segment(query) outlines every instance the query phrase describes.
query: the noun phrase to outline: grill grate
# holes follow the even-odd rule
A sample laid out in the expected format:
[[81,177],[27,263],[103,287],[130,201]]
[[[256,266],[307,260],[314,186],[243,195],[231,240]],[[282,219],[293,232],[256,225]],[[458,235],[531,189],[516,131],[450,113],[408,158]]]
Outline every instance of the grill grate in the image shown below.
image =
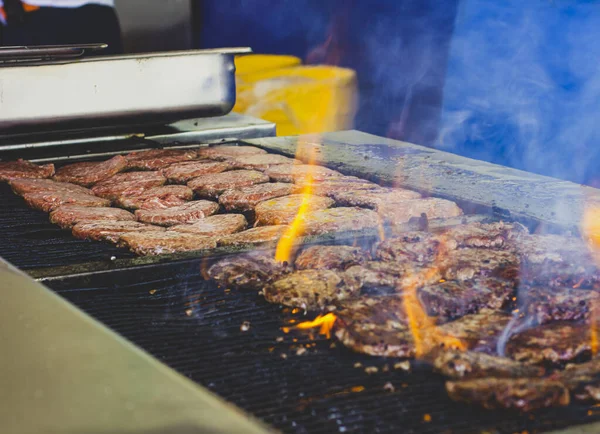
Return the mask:
[[[532,433],[600,420],[593,407],[577,406],[538,412],[531,415],[502,411],[484,411],[478,408],[452,402],[447,398],[441,377],[432,373],[426,366],[414,366],[409,373],[393,368],[394,360],[357,355],[340,346],[330,348],[331,342],[321,337],[311,338],[306,334],[282,332],[281,326],[304,317],[268,304],[253,292],[226,291],[200,278],[200,268],[209,264],[197,261],[186,264],[158,264],[145,274],[131,269],[96,275],[66,277],[45,282],[61,295],[173,368],[277,428],[288,433],[375,432],[463,433],[478,432],[508,433],[528,431]],[[376,366],[379,372],[372,375],[365,374],[364,367]],[[248,332],[241,331],[240,326],[245,320],[251,324]],[[297,349],[310,346],[304,354],[298,356]],[[386,383],[392,384],[396,391],[385,391]],[[425,422],[427,414],[432,420]]]

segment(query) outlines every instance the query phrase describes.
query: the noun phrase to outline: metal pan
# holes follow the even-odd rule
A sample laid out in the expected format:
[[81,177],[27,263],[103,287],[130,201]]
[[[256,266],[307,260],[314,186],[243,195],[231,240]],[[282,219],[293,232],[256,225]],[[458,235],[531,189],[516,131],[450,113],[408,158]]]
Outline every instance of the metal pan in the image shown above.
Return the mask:
[[252,52],[248,47],[218,50],[199,50],[140,55],[117,56],[57,61],[25,66],[17,64],[0,68],[0,135],[40,131],[151,123],[162,124],[186,118],[218,116],[227,114],[233,107],[235,100],[234,54]]

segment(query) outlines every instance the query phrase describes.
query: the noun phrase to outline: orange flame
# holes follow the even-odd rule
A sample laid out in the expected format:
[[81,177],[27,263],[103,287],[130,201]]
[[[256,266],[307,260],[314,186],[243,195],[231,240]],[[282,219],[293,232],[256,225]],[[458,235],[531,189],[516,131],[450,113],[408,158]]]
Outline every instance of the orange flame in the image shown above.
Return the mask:
[[308,329],[320,327],[319,334],[326,336],[328,340],[331,336],[331,331],[337,318],[333,313],[329,313],[325,315],[320,315],[312,321],[303,322],[298,324],[295,328],[302,329]]
[[[596,262],[600,264],[600,207],[596,206],[588,206],[584,212],[582,224],[582,233],[584,237],[588,242],[589,249],[596,261]],[[597,308],[596,303],[592,302],[590,314],[590,342],[591,350],[593,355],[597,354],[599,347],[599,343],[597,317]],[[580,286],[581,282],[579,282],[572,288],[577,288]]]

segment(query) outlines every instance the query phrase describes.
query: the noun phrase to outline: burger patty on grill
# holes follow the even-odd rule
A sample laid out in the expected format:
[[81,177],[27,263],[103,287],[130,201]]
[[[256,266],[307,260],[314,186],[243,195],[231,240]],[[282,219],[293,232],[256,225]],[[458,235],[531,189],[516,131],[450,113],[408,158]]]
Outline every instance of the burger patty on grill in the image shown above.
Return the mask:
[[218,285],[225,288],[229,288],[249,290],[261,290],[265,285],[281,278],[293,270],[288,264],[279,262],[274,259],[275,255],[273,251],[260,252],[253,252],[221,260],[209,268],[208,273],[209,278],[213,279]]
[[15,179],[10,181],[10,185],[15,194],[22,195],[33,193],[43,193],[66,192],[90,195],[95,195],[91,190],[75,184],[69,183],[59,182],[49,179],[25,178]]
[[517,361],[529,364],[559,364],[591,357],[592,348],[591,335],[591,328],[589,324],[578,324],[562,322],[556,322],[528,329],[512,336],[506,346],[506,353],[512,358]]
[[396,262],[404,262],[408,261],[423,264],[428,264],[441,257],[451,246],[446,244],[441,237],[425,232],[416,231],[404,233],[400,236],[389,239],[382,242],[377,245],[375,254],[376,258],[383,261]]
[[451,399],[480,405],[487,409],[517,409],[525,412],[541,408],[567,406],[570,401],[569,392],[562,383],[553,380],[536,378],[520,378],[516,379],[500,378],[482,378],[462,381],[450,381],[446,383],[446,389]]
[[552,378],[564,384],[569,390],[573,400],[585,402],[600,402],[600,359],[596,358],[588,362],[580,364],[569,364],[564,371],[560,371],[551,376]]
[[462,210],[453,202],[447,200],[435,198],[425,198],[421,199],[409,199],[400,203],[383,203],[377,207],[377,211],[384,221],[395,224],[408,222],[412,218],[416,218],[425,215],[428,219],[449,218],[459,216],[463,214]]
[[84,207],[106,207],[110,206],[110,201],[106,199],[100,198],[91,194],[87,194],[65,190],[58,190],[56,191],[41,191],[24,194],[23,198],[28,205],[32,208],[46,212],[52,211],[64,205],[78,205]]
[[338,206],[346,206],[365,207],[373,209],[377,209],[382,206],[389,206],[393,204],[401,204],[407,200],[421,198],[420,194],[416,192],[408,190],[392,188],[380,188],[375,190],[340,192],[335,193],[333,196]]
[[227,190],[240,188],[268,182],[270,178],[261,172],[253,170],[237,170],[221,173],[204,175],[193,179],[186,184],[199,195],[208,198],[218,198],[220,194]]
[[143,232],[124,233],[120,236],[119,245],[128,247],[133,252],[139,255],[146,256],[152,256],[182,252],[196,251],[208,249],[212,249],[216,247],[216,241],[214,237],[209,237],[171,231],[147,231]]
[[312,181],[321,181],[330,178],[343,176],[342,174],[334,170],[322,166],[305,164],[282,164],[270,167],[264,171],[272,180],[278,182],[299,183],[303,183],[310,179]]
[[442,270],[443,277],[448,280],[456,280],[463,281],[472,279],[478,277],[497,277],[509,280],[514,280],[518,278],[519,274],[519,262],[517,256],[513,253],[508,251],[484,249],[472,248],[463,248],[450,251],[446,256],[433,263]]
[[282,236],[289,227],[285,225],[275,225],[273,226],[267,226],[254,228],[230,235],[224,236],[219,239],[218,244],[221,246],[240,246],[248,244],[265,244],[276,243]]
[[283,277],[266,286],[263,291],[266,300],[271,303],[300,308],[307,310],[327,310],[342,301],[357,296],[361,286],[345,276],[343,272],[336,272],[329,270],[303,270],[294,272]]
[[161,186],[165,184],[167,179],[158,171],[148,171],[144,172],[127,172],[117,174],[97,183],[91,190],[98,196],[103,197],[111,200],[115,200],[124,195],[139,195],[149,188]]
[[158,170],[166,167],[172,164],[184,161],[192,160],[197,157],[196,151],[192,150],[157,149],[156,149],[140,151],[130,153],[125,156],[127,163],[127,168],[137,170]]
[[489,377],[500,378],[540,377],[545,374],[545,369],[538,367],[520,363],[508,358],[496,356],[478,352],[441,349],[427,355],[427,359],[432,365],[435,371],[450,378],[457,379],[465,379],[484,378]]
[[170,227],[169,230],[185,233],[191,233],[199,235],[215,236],[218,235],[227,235],[239,232],[243,230],[247,227],[247,220],[242,214],[225,214],[223,215],[213,215],[200,220],[192,224],[183,224]]
[[298,256],[295,261],[295,266],[297,270],[310,269],[317,269],[344,270],[352,266],[365,263],[369,258],[368,253],[357,247],[345,246],[319,246],[306,247]]
[[49,178],[53,176],[55,172],[55,168],[53,164],[42,165],[38,165],[25,160],[20,159],[16,161],[0,162],[0,181],[8,182],[8,181],[25,178],[33,179],[34,178]]
[[147,189],[138,195],[127,195],[121,196],[117,199],[116,204],[124,208],[131,209],[135,209],[156,210],[169,208],[182,205],[193,199],[193,191],[188,187],[180,185],[166,185],[168,186],[152,187]]
[[256,221],[257,226],[273,225],[288,224],[292,223],[298,214],[299,210],[304,206],[306,211],[312,211],[324,209],[334,204],[333,200],[325,197],[309,195],[299,195],[301,194],[281,197],[261,202],[255,207]]
[[64,205],[50,213],[50,221],[58,225],[64,229],[70,229],[76,224],[82,222],[91,222],[100,220],[123,221],[135,221],[134,215],[122,209],[106,207],[90,207],[74,205]]
[[241,156],[248,156],[268,153],[264,150],[256,147],[249,146],[216,145],[218,146],[200,147],[197,151],[198,158],[209,159],[220,161],[222,161]]
[[[331,197],[335,200],[337,194],[343,194],[352,193],[357,194],[363,191],[371,191],[381,189],[380,185],[352,176],[340,176],[336,177],[331,177],[318,180],[311,180],[310,187],[310,193],[315,195]],[[301,182],[292,186],[294,194],[304,193],[308,186]]]
[[534,318],[537,324],[543,324],[555,321],[574,321],[588,319],[592,316],[595,308],[600,313],[600,293],[593,290],[589,290],[569,288],[535,287],[522,287],[520,290],[520,307],[522,311],[527,313],[530,318]]
[[418,287],[437,283],[441,278],[441,274],[436,271],[430,272],[422,267],[420,264],[409,262],[388,262],[370,261],[363,264],[349,267],[346,271],[348,275],[361,280],[363,284],[363,290],[371,293],[390,292],[402,292],[408,284]]
[[155,231],[164,231],[165,229],[158,226],[149,225],[132,221],[123,221],[102,220],[98,221],[77,223],[71,231],[76,238],[85,239],[89,239],[97,241],[106,241],[114,243],[118,242],[120,237],[123,233]]
[[227,190],[219,196],[219,203],[228,211],[253,211],[260,202],[284,196],[290,195],[292,191],[292,184],[286,183],[265,183],[237,189]]
[[162,173],[168,178],[170,182],[183,184],[196,177],[208,174],[224,172],[231,169],[232,165],[227,162],[218,162],[212,161],[201,160],[197,161],[189,161],[173,164],[162,170]]
[[456,247],[495,248],[510,248],[518,237],[528,233],[528,229],[518,223],[509,223],[503,222],[485,223],[475,222],[473,223],[456,225],[436,232],[442,234],[448,242]]
[[228,162],[231,163],[234,167],[244,169],[251,169],[263,171],[273,166],[283,164],[301,164],[301,161],[276,154],[258,154],[254,155],[248,155],[231,158]]
[[76,163],[61,167],[56,172],[53,179],[57,181],[74,183],[85,187],[89,187],[122,171],[127,168],[127,160],[123,157],[119,155],[108,160],[100,162],[86,162]]
[[172,226],[182,224],[189,224],[194,223],[208,216],[215,214],[219,210],[219,205],[214,202],[202,200],[185,203],[181,205],[163,209],[145,210],[147,209],[139,209],[135,211],[135,215],[140,222],[165,226]]
[[362,231],[368,229],[379,229],[382,227],[380,218],[374,211],[366,209],[358,208],[341,207],[337,208],[324,209],[308,212],[305,217],[303,223],[303,233],[306,235],[317,235],[335,232]]
[[496,310],[502,308],[509,300],[514,291],[514,283],[503,279],[485,278],[465,282],[453,281],[445,281],[421,287],[417,291],[419,300],[429,316],[436,317],[437,322],[446,322],[452,319],[475,313],[483,308],[487,308]]

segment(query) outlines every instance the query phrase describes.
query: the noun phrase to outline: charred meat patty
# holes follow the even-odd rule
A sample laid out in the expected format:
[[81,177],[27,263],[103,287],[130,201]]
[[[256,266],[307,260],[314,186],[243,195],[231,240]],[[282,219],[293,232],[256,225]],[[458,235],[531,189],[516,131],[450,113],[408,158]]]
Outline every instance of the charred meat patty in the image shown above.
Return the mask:
[[345,246],[319,246],[306,247],[298,256],[295,261],[295,266],[297,270],[312,269],[316,269],[345,270],[351,266],[363,264],[369,259],[368,253],[357,247]]
[[534,318],[536,324],[543,324],[555,321],[568,321],[587,320],[593,316],[593,311],[600,312],[600,293],[593,290],[577,289],[572,288],[536,287],[521,287],[519,293],[519,297],[520,307],[524,313],[526,311],[530,318]]

